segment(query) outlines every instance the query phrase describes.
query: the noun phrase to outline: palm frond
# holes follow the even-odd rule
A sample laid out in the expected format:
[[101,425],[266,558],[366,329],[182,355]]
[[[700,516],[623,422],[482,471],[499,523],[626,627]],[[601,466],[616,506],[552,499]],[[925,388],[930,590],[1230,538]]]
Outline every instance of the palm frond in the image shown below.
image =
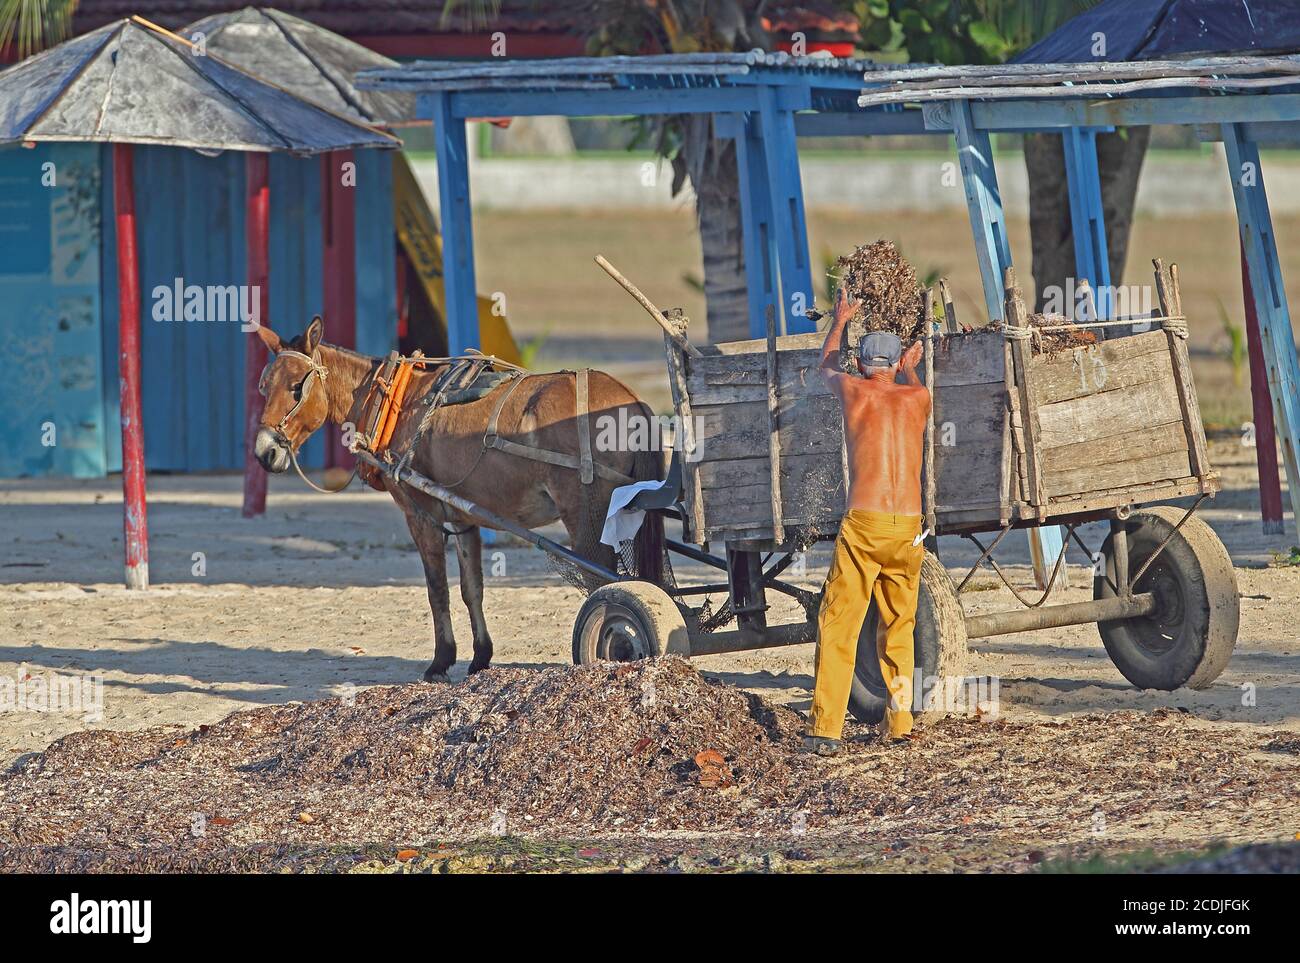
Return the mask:
[[14,45],[19,58],[23,58],[61,42],[69,36],[72,15],[77,6],[77,0],[0,0],[0,50]]

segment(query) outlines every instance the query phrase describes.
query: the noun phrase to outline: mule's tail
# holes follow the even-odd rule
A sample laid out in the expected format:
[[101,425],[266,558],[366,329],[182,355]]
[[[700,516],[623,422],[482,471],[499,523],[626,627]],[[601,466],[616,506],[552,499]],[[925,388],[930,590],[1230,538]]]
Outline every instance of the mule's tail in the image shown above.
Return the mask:
[[[664,575],[665,539],[662,514],[653,512],[647,512],[633,542],[633,555],[639,579],[663,586]],[[633,467],[633,475],[635,481],[660,480],[665,476],[661,451],[655,446],[636,452]],[[655,417],[643,403],[642,408],[648,418]]]

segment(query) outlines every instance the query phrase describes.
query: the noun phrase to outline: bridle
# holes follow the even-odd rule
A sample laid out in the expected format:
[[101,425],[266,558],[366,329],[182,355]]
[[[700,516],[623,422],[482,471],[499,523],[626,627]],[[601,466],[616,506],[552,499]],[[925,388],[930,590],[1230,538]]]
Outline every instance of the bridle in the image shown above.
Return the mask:
[[281,356],[295,357],[304,361],[309,365],[309,370],[296,390],[297,396],[295,402],[278,423],[274,430],[286,443],[292,465],[299,477],[311,488],[321,493],[332,494],[339,493],[348,487],[356,473],[356,467],[343,485],[336,489],[324,488],[313,483],[302,470],[299,464],[294,446],[285,433],[288,424],[306,401],[313,379],[324,382],[328,376],[328,370],[314,355],[310,355],[291,349],[283,349],[268,361],[259,379],[259,392],[266,397],[270,372],[272,367]]
[[314,354],[310,356],[292,349],[283,349],[269,360],[260,377],[258,387],[259,391],[265,399],[268,386],[269,376],[273,366],[281,356],[295,357],[304,361],[311,367],[296,390],[297,396],[295,402],[282,418],[275,428],[276,433],[288,441],[285,431],[291,419],[295,416],[307,399],[313,377],[323,383],[328,375],[328,369],[318,361]]

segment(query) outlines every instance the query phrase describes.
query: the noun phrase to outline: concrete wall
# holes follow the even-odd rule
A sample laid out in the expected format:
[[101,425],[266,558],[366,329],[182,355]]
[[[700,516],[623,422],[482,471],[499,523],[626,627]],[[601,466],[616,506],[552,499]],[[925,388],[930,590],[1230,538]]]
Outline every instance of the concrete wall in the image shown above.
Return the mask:
[[[471,196],[477,209],[566,208],[639,209],[689,205],[690,197],[670,197],[671,172],[668,166],[643,155],[630,155],[625,158],[474,158],[471,169]],[[801,164],[807,206],[869,211],[926,211],[965,208],[965,198],[953,157],[938,155],[883,156],[878,154],[846,158],[804,157]],[[1159,215],[1232,210],[1232,197],[1221,147],[1217,145],[1203,154],[1156,154],[1148,157],[1138,196],[1139,213]],[[1300,158],[1274,155],[1264,158],[1264,175],[1274,215],[1300,213]],[[1013,215],[1027,213],[1027,178],[1019,153],[998,155],[998,172],[1006,206]],[[436,166],[431,157],[415,157],[414,168],[431,202],[437,203]]]

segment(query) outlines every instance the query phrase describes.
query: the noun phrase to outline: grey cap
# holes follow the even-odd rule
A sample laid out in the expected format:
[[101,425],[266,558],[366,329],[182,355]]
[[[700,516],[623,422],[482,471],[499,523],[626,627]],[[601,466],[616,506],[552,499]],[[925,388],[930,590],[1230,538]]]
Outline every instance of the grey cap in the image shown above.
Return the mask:
[[862,365],[866,367],[889,367],[899,363],[902,353],[902,342],[898,336],[889,332],[871,332],[864,335],[859,342],[859,355]]

